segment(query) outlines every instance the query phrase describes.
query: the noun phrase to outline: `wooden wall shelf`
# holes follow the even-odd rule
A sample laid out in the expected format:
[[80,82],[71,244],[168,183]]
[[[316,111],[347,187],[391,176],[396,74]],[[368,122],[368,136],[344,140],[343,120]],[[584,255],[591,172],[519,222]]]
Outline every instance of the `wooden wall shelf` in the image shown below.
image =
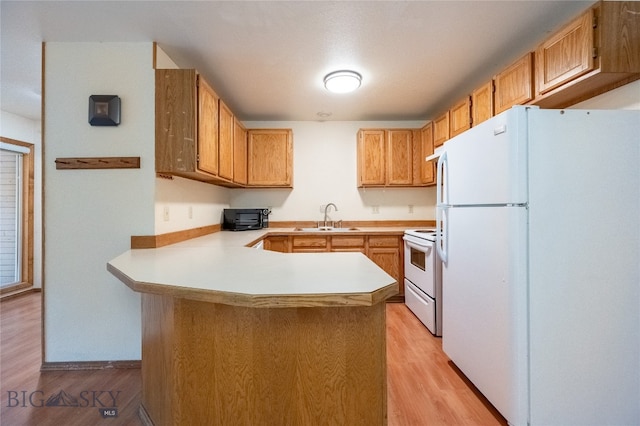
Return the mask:
[[140,168],[140,157],[76,157],[74,158],[55,158],[56,169],[109,169],[132,168]]

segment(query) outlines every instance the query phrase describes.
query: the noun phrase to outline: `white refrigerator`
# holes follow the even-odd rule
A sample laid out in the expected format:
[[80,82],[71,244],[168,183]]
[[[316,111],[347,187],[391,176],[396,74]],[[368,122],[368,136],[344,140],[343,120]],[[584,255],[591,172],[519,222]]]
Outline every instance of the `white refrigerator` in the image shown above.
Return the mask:
[[534,107],[515,107],[446,142],[438,160],[437,213],[437,247],[443,262],[443,351],[512,425],[640,425],[640,111],[544,110]]

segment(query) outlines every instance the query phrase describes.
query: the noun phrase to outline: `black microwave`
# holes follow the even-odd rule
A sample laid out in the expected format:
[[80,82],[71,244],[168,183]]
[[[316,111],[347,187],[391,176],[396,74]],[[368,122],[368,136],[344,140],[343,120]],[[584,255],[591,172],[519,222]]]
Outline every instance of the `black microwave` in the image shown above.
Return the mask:
[[268,215],[272,212],[266,208],[246,208],[244,209],[224,209],[223,214],[222,229],[225,230],[237,231],[267,228],[269,224]]

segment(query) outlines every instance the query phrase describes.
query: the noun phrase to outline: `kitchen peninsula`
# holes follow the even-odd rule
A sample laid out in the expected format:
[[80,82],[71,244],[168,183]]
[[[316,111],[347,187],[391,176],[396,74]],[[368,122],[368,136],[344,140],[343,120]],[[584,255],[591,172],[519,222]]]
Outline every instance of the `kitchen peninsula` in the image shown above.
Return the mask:
[[361,253],[281,253],[252,249],[245,246],[265,236],[268,230],[239,232],[220,232],[160,248],[130,250],[108,263],[107,269],[135,291],[142,293],[142,395],[141,416],[145,423],[158,425],[173,424],[355,424],[386,425],[386,379],[385,300],[397,293],[397,282]]

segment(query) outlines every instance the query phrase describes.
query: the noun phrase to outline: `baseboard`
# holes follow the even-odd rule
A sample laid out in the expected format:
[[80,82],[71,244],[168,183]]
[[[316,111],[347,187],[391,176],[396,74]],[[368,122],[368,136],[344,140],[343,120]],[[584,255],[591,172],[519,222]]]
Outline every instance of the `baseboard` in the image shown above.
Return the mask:
[[143,404],[140,404],[139,410],[138,411],[139,417],[141,421],[144,426],[155,426],[154,423],[150,417]]
[[1,302],[18,297],[24,295],[37,292],[41,292],[41,288],[29,287],[25,287],[27,288],[23,288],[15,289],[12,291],[7,292],[1,295],[0,296],[0,302]]
[[123,361],[90,361],[68,362],[43,362],[39,371],[65,371],[88,370],[122,369],[141,369],[141,360],[125,360]]
[[405,296],[403,295],[398,294],[396,295],[395,295],[386,300],[387,303],[404,303],[405,301]]

